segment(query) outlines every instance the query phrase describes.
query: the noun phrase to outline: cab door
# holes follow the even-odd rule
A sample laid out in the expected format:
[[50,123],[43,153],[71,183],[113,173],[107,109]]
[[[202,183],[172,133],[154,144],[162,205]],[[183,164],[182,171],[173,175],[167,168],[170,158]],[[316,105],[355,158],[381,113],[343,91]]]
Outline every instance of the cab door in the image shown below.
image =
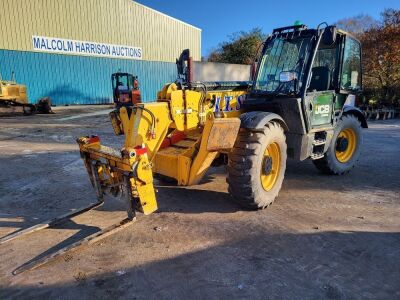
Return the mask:
[[362,77],[361,54],[361,46],[359,41],[347,34],[343,39],[343,45],[341,53],[341,60],[340,71],[338,75],[338,87],[337,100],[334,107],[336,115],[340,113],[344,105],[355,106],[358,101],[358,97],[361,96],[362,88]]
[[336,100],[335,81],[335,74],[338,67],[337,62],[339,47],[338,48],[339,43],[335,43],[334,45],[327,45],[321,44],[316,54],[312,65],[310,81],[308,85],[305,97],[305,101],[310,130],[321,128],[329,128],[333,126],[334,105]]
[[320,127],[328,127],[332,126],[332,116],[334,108],[335,96],[335,91],[323,91],[321,92],[316,92],[308,94],[310,105],[309,109],[310,111],[311,127],[312,129]]

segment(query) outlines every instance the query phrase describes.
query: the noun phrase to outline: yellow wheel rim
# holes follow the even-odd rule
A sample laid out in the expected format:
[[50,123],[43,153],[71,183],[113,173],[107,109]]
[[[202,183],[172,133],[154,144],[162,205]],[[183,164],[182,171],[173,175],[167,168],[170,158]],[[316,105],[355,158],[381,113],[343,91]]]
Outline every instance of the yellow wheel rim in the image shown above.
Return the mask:
[[342,163],[346,163],[347,162],[352,158],[357,146],[357,137],[355,131],[351,128],[346,128],[341,131],[338,136],[336,141],[336,145],[335,154],[338,161]]
[[267,191],[271,190],[275,184],[279,174],[281,162],[280,148],[278,144],[275,142],[269,145],[268,145],[265,151],[262,159],[261,180],[262,187]]

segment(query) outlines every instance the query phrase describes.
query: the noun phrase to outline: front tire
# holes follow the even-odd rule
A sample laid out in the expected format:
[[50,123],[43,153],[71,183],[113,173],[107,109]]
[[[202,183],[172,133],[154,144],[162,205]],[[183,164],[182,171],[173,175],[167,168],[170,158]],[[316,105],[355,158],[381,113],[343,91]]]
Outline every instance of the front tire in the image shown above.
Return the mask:
[[323,158],[313,161],[314,165],[322,172],[328,174],[341,175],[349,172],[355,165],[359,159],[363,142],[363,140],[361,124],[357,117],[353,115],[343,115],[339,121],[335,129],[333,138],[329,147]]
[[271,204],[279,194],[285,174],[287,154],[286,152],[287,148],[285,136],[283,128],[277,122],[270,122],[265,125],[262,131],[253,131],[245,129],[241,129],[234,147],[228,158],[228,178],[227,176],[228,189],[234,200],[244,207],[254,209],[265,208]]

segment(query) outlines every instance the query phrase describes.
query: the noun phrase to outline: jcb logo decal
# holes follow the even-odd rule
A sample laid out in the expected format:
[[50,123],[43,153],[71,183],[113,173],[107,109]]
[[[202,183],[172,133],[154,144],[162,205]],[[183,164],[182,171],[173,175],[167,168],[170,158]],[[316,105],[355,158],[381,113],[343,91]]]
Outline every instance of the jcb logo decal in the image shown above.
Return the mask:
[[315,107],[315,115],[321,115],[325,116],[329,114],[330,110],[330,105],[319,105]]

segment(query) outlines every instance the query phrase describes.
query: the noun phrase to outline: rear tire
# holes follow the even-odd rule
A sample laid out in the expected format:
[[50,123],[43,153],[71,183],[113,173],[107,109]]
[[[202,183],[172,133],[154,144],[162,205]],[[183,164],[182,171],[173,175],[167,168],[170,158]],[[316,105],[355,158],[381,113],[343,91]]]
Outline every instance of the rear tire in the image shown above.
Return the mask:
[[245,129],[241,129],[233,149],[228,158],[228,178],[227,176],[228,189],[234,201],[247,208],[254,209],[265,208],[271,204],[278,195],[282,185],[286,168],[287,150],[286,140],[283,128],[277,122],[268,122],[262,131],[253,131]]
[[[343,115],[339,121],[335,129],[333,138],[329,147],[323,158],[316,160],[312,160],[317,169],[326,174],[342,175],[349,172],[355,165],[359,159],[363,142],[363,140],[361,124],[357,117],[353,115]],[[346,137],[346,146],[344,151],[340,151],[340,140]]]

